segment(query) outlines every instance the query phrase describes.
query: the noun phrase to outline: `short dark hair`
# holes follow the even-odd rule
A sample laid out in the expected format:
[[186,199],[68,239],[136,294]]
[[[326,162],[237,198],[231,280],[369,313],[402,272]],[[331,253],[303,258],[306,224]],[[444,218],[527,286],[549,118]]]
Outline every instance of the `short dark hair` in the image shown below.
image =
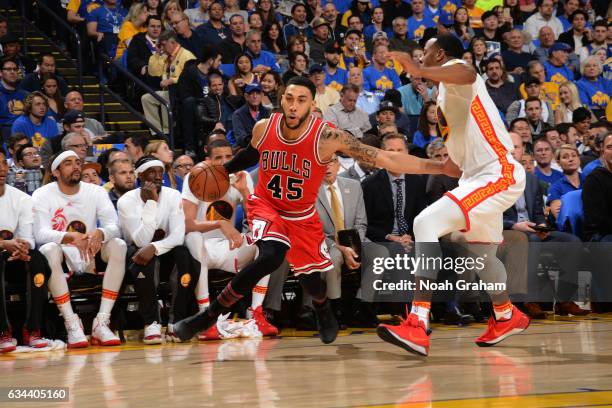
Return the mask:
[[578,15],[582,15],[587,23],[589,18],[587,13],[583,10],[579,9],[577,9],[570,15],[568,20],[569,20],[570,23],[573,23],[574,18]]
[[313,99],[315,98],[316,94],[316,88],[313,82],[309,79],[305,77],[299,76],[295,76],[288,81],[286,85],[287,88],[292,85],[301,86],[305,87],[309,89],[312,95]]
[[210,59],[214,59],[218,56],[223,54],[220,48],[216,45],[208,44],[210,45],[205,45],[202,49],[201,55],[200,62],[204,63]]
[[485,68],[486,69],[488,69],[489,65],[494,63],[498,64],[503,68],[502,62],[495,58],[489,58],[484,62]]
[[572,123],[561,123],[556,126],[555,125],[555,129],[560,133],[558,134],[568,134],[570,128],[574,127]]
[[535,97],[528,97],[525,101],[525,105],[526,107],[527,103],[537,101],[539,103],[540,107],[542,106],[542,102],[539,98]]
[[18,65],[15,59],[11,57],[5,57],[7,58],[2,58],[0,61],[0,68],[3,69],[6,63],[11,62],[15,64],[16,65]]
[[401,140],[404,144],[407,150],[408,150],[408,144],[407,140],[405,136],[399,133],[387,133],[382,139],[381,144],[381,148],[384,148],[384,145],[388,140],[392,140],[396,139]]
[[174,31],[168,30],[162,33],[158,39],[158,43],[160,43],[163,41],[167,41],[171,40],[177,42],[178,42],[178,38],[176,33]]
[[340,94],[343,95],[348,91],[355,92],[353,93],[359,94],[360,92],[360,90],[358,86],[354,84],[348,83],[349,84],[345,84],[342,88]]
[[290,14],[291,12],[292,16],[293,14],[298,7],[303,7],[306,11],[306,6],[304,4],[300,3],[295,3],[291,8]]
[[140,134],[136,134],[128,137],[128,139],[131,139],[132,144],[136,146],[139,146],[144,151],[146,147],[149,143],[149,137],[146,135]]
[[296,51],[289,54],[289,62],[290,64],[294,64],[297,58],[297,56],[302,56],[304,57],[306,61],[306,64],[308,67],[309,59],[306,53],[300,51]]
[[440,34],[436,36],[436,43],[440,49],[444,50],[445,53],[448,57],[461,59],[465,50],[461,41],[458,37],[453,34],[447,33],[445,34]]
[[593,28],[601,26],[607,28],[609,25],[607,21],[603,20],[598,20],[593,23]]
[[156,14],[152,14],[147,17],[145,25],[145,26],[149,27],[148,26],[151,20],[156,20],[161,22],[162,20],[160,16]]
[[227,147],[231,148],[233,146],[226,140],[213,140],[207,144],[205,150],[207,157],[212,157],[212,155],[213,149],[218,148],[223,148]]
[[9,136],[8,140],[7,141],[7,146],[9,149],[13,149],[17,143],[18,142],[25,139],[29,140],[28,136],[27,135],[23,133],[18,132]]
[[587,109],[583,107],[577,107],[579,108],[575,109],[572,115],[572,123],[578,123],[591,118],[591,112]]
[[29,143],[19,147],[15,154],[15,158],[17,162],[21,162],[23,159],[23,151],[27,148],[34,148],[34,146],[30,143]]
[[520,117],[515,119],[510,123],[510,130],[512,130],[513,129],[515,124],[522,121],[523,122],[527,123],[529,126],[529,121],[524,117]]
[[39,65],[42,64],[43,61],[45,57],[52,58],[55,62],[55,56],[52,54],[48,52],[47,52],[40,54],[38,60]]

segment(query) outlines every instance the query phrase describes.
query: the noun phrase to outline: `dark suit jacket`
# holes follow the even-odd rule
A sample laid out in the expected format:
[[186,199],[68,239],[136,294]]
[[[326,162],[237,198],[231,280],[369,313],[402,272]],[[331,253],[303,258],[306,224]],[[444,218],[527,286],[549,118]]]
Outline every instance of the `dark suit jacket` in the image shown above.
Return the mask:
[[[560,34],[557,41],[565,43],[571,46],[573,51],[575,47],[575,41],[573,36],[573,32],[570,28],[570,30]],[[587,46],[590,42],[586,34],[583,34],[581,41],[583,46]]]
[[239,146],[245,147],[249,144],[252,137],[252,130],[257,121],[270,117],[270,111],[266,108],[260,105],[256,120],[254,120],[250,113],[248,104],[247,103],[233,113],[232,118],[234,137]]
[[[364,195],[364,200],[368,221],[367,236],[371,241],[378,242],[386,242],[385,236],[392,233],[393,229],[395,214],[392,191],[388,174],[386,170],[381,169],[364,180],[362,184]],[[425,182],[421,176],[407,174],[405,177],[405,192],[404,196],[405,204],[404,216],[409,228],[409,234],[413,236],[413,225],[414,219],[426,206]]]
[[[546,221],[544,214],[544,207],[543,192],[541,189],[539,181],[535,175],[527,172],[525,191],[524,189],[524,194],[527,210],[529,217],[529,221],[539,224],[544,224]],[[514,224],[518,222],[518,213],[515,204],[504,212],[503,217],[504,230],[510,230]]]
[[146,43],[146,33],[139,33],[133,37],[126,51],[127,53],[127,64],[128,70],[142,80],[148,85],[153,87],[155,89],[159,89],[159,78],[155,79],[146,74],[141,76],[141,71],[143,67],[148,65],[149,58],[152,54]]

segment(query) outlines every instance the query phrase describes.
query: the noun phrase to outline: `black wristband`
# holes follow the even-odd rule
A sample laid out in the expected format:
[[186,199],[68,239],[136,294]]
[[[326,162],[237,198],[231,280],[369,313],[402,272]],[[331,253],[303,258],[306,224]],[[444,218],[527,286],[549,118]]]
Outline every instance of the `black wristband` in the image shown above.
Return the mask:
[[229,174],[235,173],[244,170],[253,166],[257,164],[259,160],[259,151],[250,144],[246,148],[240,151],[228,162],[224,166],[228,173]]

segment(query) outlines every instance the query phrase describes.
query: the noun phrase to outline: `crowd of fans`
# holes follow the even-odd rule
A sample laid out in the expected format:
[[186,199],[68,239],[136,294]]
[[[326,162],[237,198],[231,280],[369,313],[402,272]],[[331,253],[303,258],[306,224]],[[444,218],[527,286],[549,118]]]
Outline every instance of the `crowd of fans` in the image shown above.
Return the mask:
[[[203,159],[222,164],[238,150],[248,145],[255,122],[278,110],[285,83],[294,76],[308,76],[317,87],[315,114],[373,146],[443,160],[449,157],[443,142],[449,134],[436,107],[437,86],[426,79],[407,76],[387,51],[406,51],[420,64],[426,41],[437,33],[450,32],[462,39],[466,50],[462,58],[486,80],[486,86],[514,138],[515,156],[529,173],[525,195],[503,216],[506,242],[612,242],[612,149],[610,92],[612,88],[612,8],[604,1],[506,0],[502,1],[446,0],[329,1],[308,0],[306,4],[270,1],[168,1],[72,0],[57,5],[66,21],[85,34],[93,46],[92,59],[105,53],[149,86],[146,90],[111,68],[100,77],[135,93],[135,102],[151,126],[151,136],[110,134],[99,121],[84,111],[83,95],[57,71],[53,54],[22,54],[19,38],[8,29],[8,20],[0,15],[0,128],[4,150],[0,155],[0,206],[7,209],[0,222],[3,275],[11,264],[29,263],[30,311],[23,340],[33,346],[43,344],[39,309],[46,298],[35,290],[48,286],[65,320],[70,345],[86,344],[78,317],[72,312],[64,272],[77,270],[65,248],[86,239],[83,249],[101,254],[106,267],[102,304],[91,331],[101,344],[116,344],[117,337],[109,328],[109,316],[125,274],[134,264],[149,265],[152,259],[171,257],[174,277],[174,314],[187,314],[182,298],[194,293],[200,307],[208,304],[208,283],[197,284],[207,280],[207,271],[184,262],[207,263],[182,239],[191,232],[217,231],[216,238],[230,239],[244,229],[235,215],[241,196],[252,190],[253,179],[237,182],[229,216],[216,207],[217,219],[199,210],[184,214],[182,236],[177,237],[174,231],[181,200],[197,204],[185,181],[193,163]],[[337,180],[352,179],[351,189],[358,190],[358,213],[343,227],[357,229],[363,241],[395,242],[412,247],[412,220],[424,207],[458,184],[446,176],[426,177],[392,174],[340,156],[333,161],[321,191],[319,214],[331,216],[329,240],[334,241],[342,199],[334,201],[325,186],[335,186],[340,197],[350,189],[340,189]],[[70,230],[66,222],[40,225],[53,200],[45,194],[90,195],[97,208],[91,219]],[[343,323],[374,324],[376,307],[361,299],[355,307],[344,308],[339,281],[345,267],[336,269],[328,281],[328,294]],[[145,316],[145,342],[157,342],[161,332],[153,285],[135,285]],[[539,258],[513,253],[509,246],[499,252],[510,272],[534,277]],[[265,305],[266,312],[278,311],[284,271],[273,272]],[[559,289],[558,313],[585,314],[573,300],[576,285]],[[261,310],[267,281],[253,297],[252,314],[267,334],[271,320]],[[116,209],[127,194],[144,210],[129,225]],[[156,220],[146,200],[163,202],[164,195],[178,201],[157,208],[169,212]],[[7,319],[0,323],[2,350],[9,350],[13,342]],[[171,133],[167,109],[153,93],[168,102],[176,117],[173,141],[163,138]],[[448,303],[447,318],[469,319],[454,301]],[[580,252],[559,255],[561,269],[570,262],[580,262]],[[543,315],[538,303],[525,302],[523,306],[534,318]],[[98,155],[94,146],[122,142],[124,149],[111,148]],[[405,188],[404,211],[397,211],[398,188]],[[313,315],[305,298],[300,320],[308,321]],[[156,194],[149,184],[158,182],[165,187]],[[568,273],[563,280],[575,284],[579,278]],[[554,227],[552,232],[534,230],[534,226]],[[578,229],[572,210],[584,221]],[[578,191],[578,206],[568,198]],[[173,236],[152,236],[156,229]],[[33,206],[35,217],[25,213]],[[160,251],[159,240],[168,244]]]

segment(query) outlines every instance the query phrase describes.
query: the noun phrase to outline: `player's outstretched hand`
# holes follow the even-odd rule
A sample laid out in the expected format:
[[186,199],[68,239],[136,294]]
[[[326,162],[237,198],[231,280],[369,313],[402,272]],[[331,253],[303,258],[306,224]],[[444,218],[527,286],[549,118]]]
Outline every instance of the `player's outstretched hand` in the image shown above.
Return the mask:
[[219,223],[219,227],[221,231],[228,240],[230,246],[230,250],[232,250],[241,247],[244,236],[238,232],[234,226],[230,222],[222,219]]
[[420,68],[414,61],[410,54],[403,52],[396,51],[388,52],[388,59],[393,59],[397,61],[402,67],[405,72],[411,75],[416,76],[421,76]]
[[462,173],[461,169],[450,159],[448,159],[444,162],[443,167],[443,174],[444,174],[450,177],[456,178],[460,178],[462,174]]

